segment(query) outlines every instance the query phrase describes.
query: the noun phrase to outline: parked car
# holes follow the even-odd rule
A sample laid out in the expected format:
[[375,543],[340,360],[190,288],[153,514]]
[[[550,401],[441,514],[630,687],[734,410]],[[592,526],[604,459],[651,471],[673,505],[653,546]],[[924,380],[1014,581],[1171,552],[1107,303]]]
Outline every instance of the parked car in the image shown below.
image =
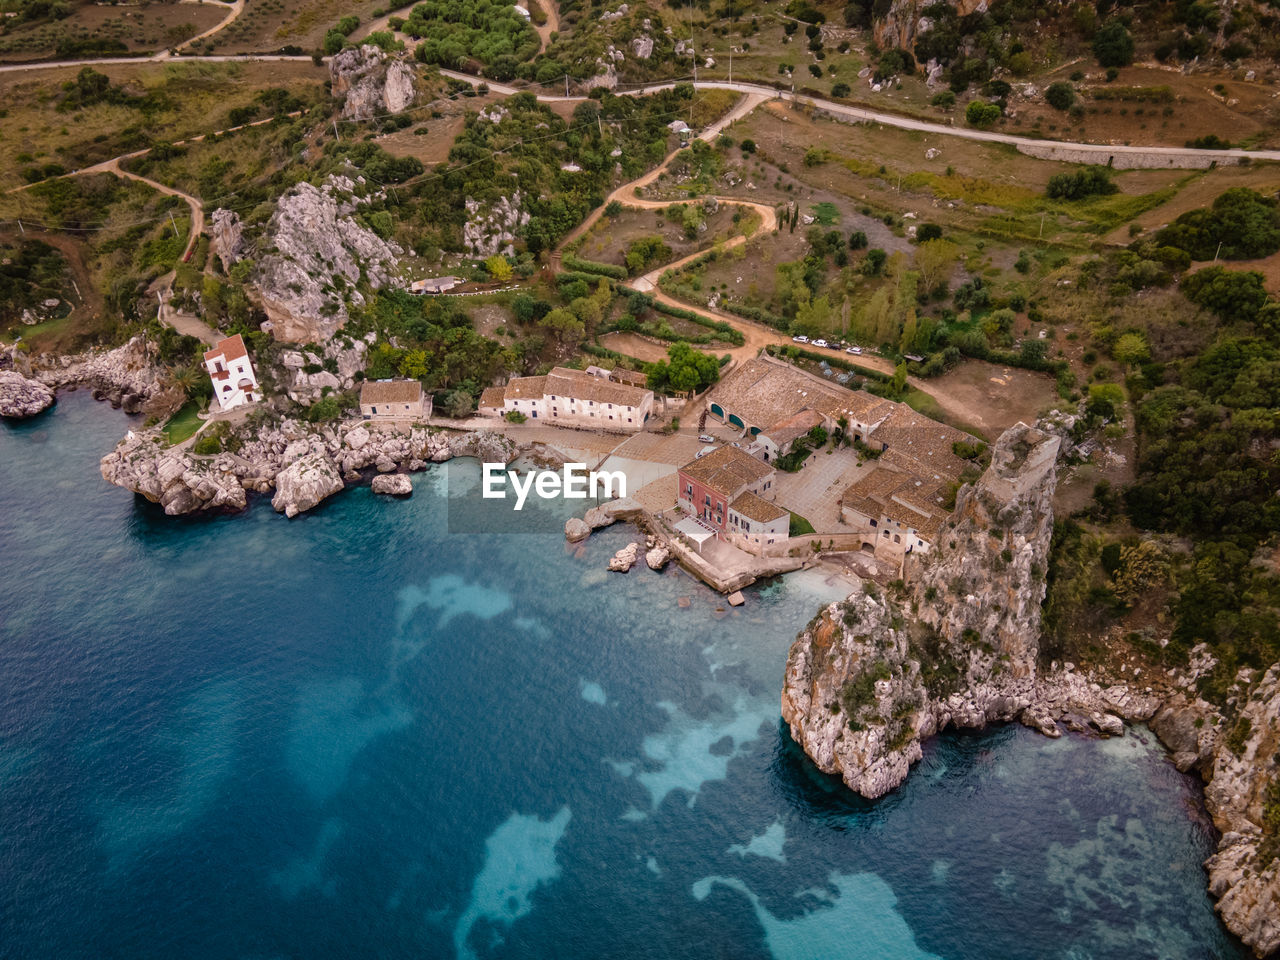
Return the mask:
[[713,446],[705,446],[696,454],[695,459],[699,459],[713,452],[717,448]]
[[813,345],[818,347],[822,347],[824,348],[829,346],[825,339],[818,339],[813,341]]
[[712,436],[707,434],[703,434],[698,436],[698,440],[704,444],[713,443],[715,442],[715,438]]
[[792,338],[793,342],[800,343],[809,343],[808,337],[803,335],[797,335]]
[[847,348],[845,352],[849,354],[858,355],[862,354],[862,348],[859,346],[852,346]]

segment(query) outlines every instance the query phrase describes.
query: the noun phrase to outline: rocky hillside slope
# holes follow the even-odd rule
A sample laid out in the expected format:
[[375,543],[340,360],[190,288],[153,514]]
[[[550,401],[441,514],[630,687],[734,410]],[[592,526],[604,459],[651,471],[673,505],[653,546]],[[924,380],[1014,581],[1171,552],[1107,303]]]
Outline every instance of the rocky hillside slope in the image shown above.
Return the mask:
[[788,657],[780,707],[795,740],[824,772],[839,775],[850,788],[867,797],[879,797],[901,784],[922,754],[921,741],[946,727],[981,728],[990,723],[1017,720],[1055,738],[1066,728],[1121,736],[1125,721],[1147,721],[1173,753],[1179,768],[1199,770],[1209,781],[1205,801],[1223,835],[1216,855],[1208,861],[1211,888],[1225,923],[1262,957],[1280,948],[1280,861],[1270,859],[1277,841],[1264,835],[1265,812],[1280,759],[1280,667],[1261,678],[1242,677],[1238,697],[1242,707],[1234,726],[1194,694],[1196,677],[1213,664],[1206,651],[1198,649],[1196,667],[1140,689],[1102,682],[1067,663],[1042,673],[1038,667],[1041,604],[1044,599],[1059,437],[1019,423],[1001,436],[993,449],[991,465],[975,485],[964,488],[934,551],[920,560],[908,558],[907,588],[895,598],[872,586],[824,609],[795,640]]

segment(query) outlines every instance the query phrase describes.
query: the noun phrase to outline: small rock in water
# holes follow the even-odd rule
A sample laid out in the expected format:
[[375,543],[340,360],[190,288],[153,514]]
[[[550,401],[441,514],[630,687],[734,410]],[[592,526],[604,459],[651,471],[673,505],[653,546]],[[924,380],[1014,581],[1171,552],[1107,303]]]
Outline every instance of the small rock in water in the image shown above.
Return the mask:
[[565,526],[565,535],[567,540],[572,543],[576,543],[588,537],[591,532],[591,528],[585,520],[575,517],[566,521]]
[[628,572],[638,559],[639,545],[633,542],[615,553],[614,557],[609,561],[608,570],[615,572]]
[[731,606],[740,606],[745,603],[745,599],[741,591],[735,591],[726,598]]
[[664,545],[656,545],[647,551],[645,557],[648,567],[653,570],[660,570],[666,565],[670,558],[670,550]]
[[413,489],[411,480],[406,474],[382,474],[373,479],[371,485],[373,493],[404,497],[411,495]]

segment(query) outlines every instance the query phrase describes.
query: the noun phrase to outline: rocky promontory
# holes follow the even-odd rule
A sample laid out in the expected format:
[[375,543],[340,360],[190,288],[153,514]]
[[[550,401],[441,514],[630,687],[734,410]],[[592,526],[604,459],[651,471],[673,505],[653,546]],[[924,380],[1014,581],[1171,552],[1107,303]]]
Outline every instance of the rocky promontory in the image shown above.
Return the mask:
[[0,371],[0,417],[15,419],[28,418],[42,412],[53,404],[55,399],[53,391],[39,381],[30,380],[15,370]]
[[366,427],[361,420],[323,427],[286,419],[277,425],[265,427],[236,444],[239,449],[202,457],[187,450],[165,447],[161,433],[155,431],[131,432],[100,463],[103,478],[163,506],[167,515],[179,515],[208,510],[241,510],[247,505],[246,491],[273,493],[272,506],[290,517],[310,509],[351,483],[362,482],[362,470],[373,468],[387,472],[403,467],[414,470],[455,457],[472,456],[482,460],[508,462],[515,457],[515,444],[500,434],[483,431],[460,433],[416,427],[407,432],[384,432]]
[[36,369],[33,376],[50,389],[85,386],[92,390],[95,398],[106,400],[130,413],[139,412],[146,401],[160,394],[163,388],[163,372],[155,363],[144,337],[137,336],[115,349],[54,358],[42,355],[33,365]]
[[1280,949],[1280,868],[1275,837],[1266,833],[1267,810],[1280,806],[1280,666],[1258,678],[1243,670],[1232,693],[1239,710],[1233,722],[1196,695],[1196,680],[1214,665],[1205,647],[1196,648],[1189,670],[1171,672],[1161,683],[1137,689],[1065,663],[1039,664],[1040,614],[1045,593],[1059,437],[1019,423],[1001,436],[993,448],[991,465],[975,485],[964,487],[932,553],[919,560],[909,556],[904,574],[908,585],[895,593],[871,585],[824,610],[799,634],[788,656],[780,708],[795,740],[822,771],[840,776],[852,790],[873,799],[899,786],[922,755],[921,741],[948,727],[973,728],[1016,720],[1054,738],[1064,729],[1123,736],[1125,722],[1148,722],[1182,770],[1197,770],[1207,779],[1206,805],[1222,835],[1217,853],[1207,861],[1210,889],[1225,924],[1261,957]]

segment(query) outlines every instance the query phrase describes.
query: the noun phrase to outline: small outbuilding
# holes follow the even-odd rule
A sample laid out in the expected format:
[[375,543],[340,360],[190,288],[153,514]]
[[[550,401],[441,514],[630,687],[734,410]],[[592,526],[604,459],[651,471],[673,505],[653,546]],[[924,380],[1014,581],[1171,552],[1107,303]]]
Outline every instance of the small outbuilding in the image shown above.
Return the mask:
[[378,421],[417,421],[426,419],[431,415],[432,403],[430,396],[425,393],[420,382],[416,380],[378,380],[363,382],[360,393],[360,407],[362,416],[365,420]]

